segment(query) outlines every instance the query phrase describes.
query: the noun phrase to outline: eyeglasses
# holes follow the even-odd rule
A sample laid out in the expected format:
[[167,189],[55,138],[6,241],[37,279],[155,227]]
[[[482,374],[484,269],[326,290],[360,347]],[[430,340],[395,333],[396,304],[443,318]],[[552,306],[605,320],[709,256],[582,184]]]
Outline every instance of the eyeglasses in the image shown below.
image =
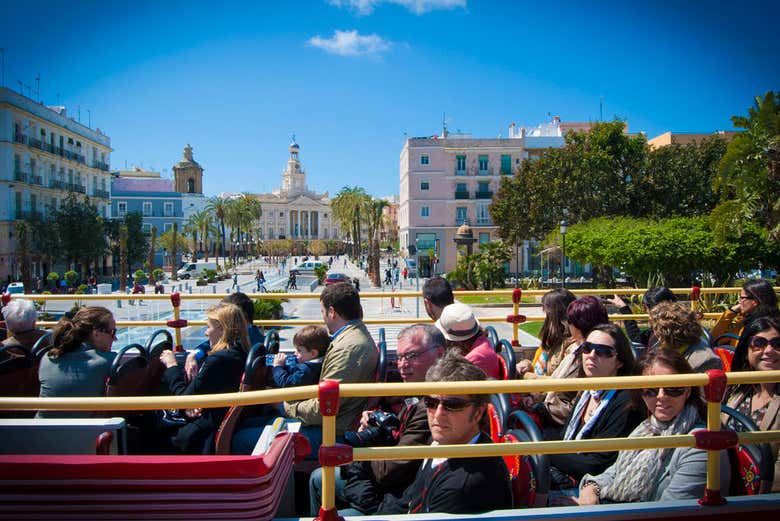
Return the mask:
[[740,295],[739,298],[740,301],[747,300],[755,300],[755,298],[749,295]]
[[681,387],[665,387],[661,388],[645,388],[641,390],[642,397],[653,398],[657,397],[661,390],[663,390],[665,395],[666,396],[674,398],[682,396],[685,392],[687,388]]
[[580,349],[583,354],[589,354],[595,350],[597,356],[604,358],[609,358],[614,357],[617,353],[616,347],[603,344],[594,343],[586,341],[581,345]]
[[763,337],[757,336],[753,336],[750,340],[750,344],[751,350],[758,351],[764,350],[768,346],[769,346],[776,351],[780,351],[780,336],[769,339]]
[[440,403],[444,409],[449,412],[460,412],[473,403],[471,400],[456,398],[438,398],[429,396],[425,396],[423,399],[425,405],[427,409],[437,409]]
[[414,351],[404,354],[397,354],[396,358],[398,363],[404,361],[408,362],[412,362],[419,358],[419,357],[425,353],[438,348],[438,346],[434,346],[418,351]]
[[116,334],[117,330],[118,329],[114,328],[112,329],[99,329],[98,331],[104,332],[105,333],[111,336],[113,340],[117,340]]

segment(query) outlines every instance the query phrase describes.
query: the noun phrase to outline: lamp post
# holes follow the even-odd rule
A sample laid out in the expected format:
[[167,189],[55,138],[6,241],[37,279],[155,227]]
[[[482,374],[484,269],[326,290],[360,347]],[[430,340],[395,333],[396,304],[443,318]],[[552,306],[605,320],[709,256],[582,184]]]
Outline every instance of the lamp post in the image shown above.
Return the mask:
[[516,265],[515,284],[515,288],[519,288],[519,246],[517,238],[515,238],[515,243]]
[[565,258],[566,260],[565,251],[565,238],[568,227],[568,223],[565,218],[560,222],[560,231],[562,238],[562,245],[561,274],[561,278],[562,288],[565,288]]

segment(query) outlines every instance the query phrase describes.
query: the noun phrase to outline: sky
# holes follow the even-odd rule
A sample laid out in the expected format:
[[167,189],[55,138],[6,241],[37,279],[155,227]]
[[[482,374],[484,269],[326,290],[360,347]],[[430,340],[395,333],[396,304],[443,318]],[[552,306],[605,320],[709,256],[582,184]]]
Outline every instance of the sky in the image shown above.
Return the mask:
[[532,128],[559,114],[563,122],[626,119],[631,132],[644,131],[650,138],[665,132],[708,132],[731,129],[731,115],[745,115],[755,96],[780,88],[780,56],[769,42],[776,40],[777,5],[769,1],[545,2],[453,0],[318,0],[291,2],[153,2],[0,0],[0,33],[5,85],[44,103],[67,106],[68,115],[101,130],[112,139],[111,169],[138,166],[170,175],[188,142],[203,169],[206,196],[224,192],[268,192],[280,185],[292,134],[296,136],[310,189],[334,194],[344,186],[362,186],[375,197],[399,193],[399,155],[406,137],[441,134],[443,119],[449,129],[487,138],[507,135],[509,123]]

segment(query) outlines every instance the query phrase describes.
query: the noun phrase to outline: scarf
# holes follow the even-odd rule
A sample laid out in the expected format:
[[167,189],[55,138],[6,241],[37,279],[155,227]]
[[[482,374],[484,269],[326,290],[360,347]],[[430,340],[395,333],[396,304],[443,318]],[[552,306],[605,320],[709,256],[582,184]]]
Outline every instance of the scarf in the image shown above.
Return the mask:
[[[581,439],[591,430],[602,412],[616,393],[615,389],[607,391],[588,391],[582,393],[574,409],[571,419],[566,426],[563,440]],[[577,433],[577,428],[582,422],[581,418],[588,403],[591,398],[597,399],[601,399],[598,407],[581,429]]]
[[[654,499],[661,471],[674,449],[670,447],[665,449],[650,449],[630,451],[621,451],[614,465],[616,470],[612,481],[601,487],[600,496],[616,502],[633,502],[650,501]],[[665,435],[688,434],[700,420],[697,409],[691,405],[687,405],[673,420],[663,423],[652,416],[643,422],[630,434],[629,438]],[[590,476],[586,475],[582,480],[583,484]]]

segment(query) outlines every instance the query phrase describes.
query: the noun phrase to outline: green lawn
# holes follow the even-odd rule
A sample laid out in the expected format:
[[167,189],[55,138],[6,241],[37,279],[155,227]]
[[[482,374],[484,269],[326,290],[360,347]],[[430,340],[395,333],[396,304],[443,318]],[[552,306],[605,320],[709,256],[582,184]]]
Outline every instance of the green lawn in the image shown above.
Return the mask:
[[520,324],[520,329],[527,333],[539,338],[541,329],[543,324],[540,320],[536,322],[528,322]]
[[[456,297],[457,300],[465,304],[502,304],[511,305],[512,303],[511,296],[478,296],[469,295],[465,296]],[[535,297],[521,297],[521,303],[532,304],[536,302]]]

